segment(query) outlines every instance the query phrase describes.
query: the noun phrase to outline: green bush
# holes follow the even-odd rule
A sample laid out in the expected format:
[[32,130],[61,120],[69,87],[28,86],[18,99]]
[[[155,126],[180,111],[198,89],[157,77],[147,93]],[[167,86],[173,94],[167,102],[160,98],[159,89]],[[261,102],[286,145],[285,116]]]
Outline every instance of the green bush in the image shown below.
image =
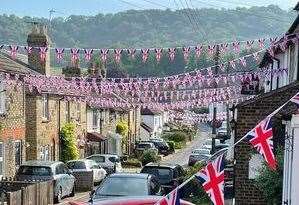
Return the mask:
[[116,133],[117,133],[123,136],[126,136],[128,131],[128,123],[125,121],[119,121],[116,126]]
[[282,195],[283,177],[283,149],[279,149],[276,155],[277,163],[277,170],[271,170],[265,162],[263,166],[260,171],[260,175],[256,178],[256,182],[255,182],[257,186],[261,191],[266,199],[268,203],[272,205],[281,204]]
[[122,166],[127,167],[141,167],[141,163],[139,159],[135,158],[129,158],[127,161],[123,162],[122,161]]
[[60,133],[61,137],[61,143],[62,149],[61,160],[64,162],[66,162],[70,160],[74,160],[79,158],[79,152],[77,146],[75,132],[75,124],[73,123],[66,123],[62,128]]
[[167,135],[168,140],[173,141],[176,143],[179,142],[184,142],[186,141],[188,137],[184,132],[178,131]]
[[[183,189],[182,194],[183,192],[182,198],[191,202],[195,204],[209,204],[210,200],[208,196],[204,190],[201,184],[197,179],[194,179],[191,181],[183,187]],[[185,173],[185,180],[189,179],[189,178],[195,174],[200,170],[203,168],[204,164],[200,163],[197,163],[193,166],[188,168]]]
[[156,151],[152,150],[145,150],[142,155],[141,158],[142,165],[146,165],[147,163],[154,162],[158,162],[160,159]]
[[184,142],[175,142],[175,149],[181,149],[185,147],[186,143]]
[[167,143],[171,152],[174,152],[175,150],[175,142],[173,141],[167,141]]

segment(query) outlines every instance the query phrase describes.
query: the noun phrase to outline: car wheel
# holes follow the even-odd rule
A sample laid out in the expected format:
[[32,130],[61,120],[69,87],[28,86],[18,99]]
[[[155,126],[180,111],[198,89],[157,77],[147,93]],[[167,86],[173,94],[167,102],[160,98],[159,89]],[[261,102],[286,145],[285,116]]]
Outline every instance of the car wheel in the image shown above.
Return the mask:
[[76,196],[75,195],[75,186],[74,184],[71,192],[69,196],[72,197]]
[[54,203],[59,203],[61,201],[62,197],[62,189],[60,186],[57,194],[57,196],[56,194],[54,201],[56,202]]

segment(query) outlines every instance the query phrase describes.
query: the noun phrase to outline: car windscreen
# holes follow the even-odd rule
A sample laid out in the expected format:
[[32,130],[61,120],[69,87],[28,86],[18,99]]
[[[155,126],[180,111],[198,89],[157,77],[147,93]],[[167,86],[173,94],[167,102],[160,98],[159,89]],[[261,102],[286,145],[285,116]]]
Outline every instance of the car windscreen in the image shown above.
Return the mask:
[[142,173],[145,173],[150,174],[156,176],[161,183],[167,182],[171,181],[173,177],[173,173],[171,169],[166,167],[165,168],[163,167],[144,167],[142,171]]
[[199,150],[193,150],[192,153],[195,154],[210,154],[210,151],[209,150],[201,149]]
[[110,177],[105,180],[96,191],[94,196],[95,198],[119,196],[145,196],[149,194],[148,188],[147,179],[143,178],[125,177]]
[[208,160],[209,158],[209,156],[205,155],[191,155],[192,158],[199,160]]
[[113,157],[109,157],[109,161],[114,162],[112,163],[116,163],[120,162],[120,161],[119,157],[115,156],[111,156]]
[[138,144],[138,146],[136,147],[141,148],[145,148],[146,149],[151,148],[151,145],[149,144]]
[[50,167],[36,166],[21,166],[18,171],[18,175],[26,175],[43,176],[51,176],[52,174],[51,168]]
[[67,165],[69,169],[75,169],[73,170],[80,169],[86,169],[86,165],[85,162],[81,161],[77,161],[75,162],[68,162]]

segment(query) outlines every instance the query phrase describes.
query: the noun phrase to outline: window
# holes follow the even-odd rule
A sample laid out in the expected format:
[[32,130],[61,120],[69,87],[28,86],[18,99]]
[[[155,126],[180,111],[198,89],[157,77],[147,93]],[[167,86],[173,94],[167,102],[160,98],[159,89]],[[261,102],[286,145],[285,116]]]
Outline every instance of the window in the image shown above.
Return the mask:
[[3,164],[4,159],[3,158],[4,154],[3,143],[0,142],[0,176],[4,175],[3,174],[3,166],[4,162]]
[[15,163],[16,167],[20,166],[22,162],[22,145],[21,141],[15,141]]
[[43,111],[42,109],[43,113],[43,118],[48,120],[49,118],[49,105],[48,96],[49,95],[46,94],[42,95],[42,101]]
[[96,128],[98,127],[98,114],[97,110],[93,110],[93,121],[92,119],[93,123],[93,127]]
[[5,114],[6,112],[6,93],[3,81],[2,82],[0,78],[0,114]]
[[79,101],[76,106],[77,114],[77,119],[76,117],[77,122],[81,122],[81,105]]
[[295,59],[296,61],[295,52],[295,46],[293,43],[291,46],[290,44],[290,49],[289,53],[290,51],[289,67],[289,83],[293,82],[295,77]]
[[65,114],[65,116],[66,122],[70,122],[70,102],[68,101],[66,101]]
[[21,166],[19,170],[18,171],[18,175],[26,175],[43,176],[51,176],[52,174],[51,168],[50,167],[38,166]]
[[56,166],[55,170],[55,174],[58,175],[59,174],[63,174],[64,170],[63,169],[62,164],[60,164]]

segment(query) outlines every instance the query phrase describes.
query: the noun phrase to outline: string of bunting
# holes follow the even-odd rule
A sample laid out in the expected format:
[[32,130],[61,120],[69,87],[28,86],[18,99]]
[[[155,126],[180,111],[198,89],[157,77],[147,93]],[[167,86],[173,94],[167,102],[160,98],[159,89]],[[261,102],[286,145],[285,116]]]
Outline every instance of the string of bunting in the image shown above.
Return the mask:
[[85,61],[88,62],[91,60],[94,55],[99,56],[103,63],[107,62],[109,57],[113,57],[116,63],[120,63],[121,61],[122,55],[126,52],[131,59],[135,59],[138,50],[141,56],[142,62],[146,63],[149,57],[150,53],[154,53],[157,62],[161,62],[160,61],[163,55],[167,55],[171,63],[174,59],[178,52],[182,52],[184,60],[187,62],[192,51],[197,59],[198,59],[203,52],[207,52],[208,56],[211,57],[216,53],[217,46],[222,54],[232,50],[235,54],[239,54],[243,45],[246,50],[249,50],[255,46],[263,50],[267,45],[271,45],[270,46],[269,52],[272,53],[272,47],[275,48],[279,47],[281,50],[285,50],[287,46],[288,41],[292,41],[296,42],[299,38],[299,34],[295,35],[297,36],[285,35],[280,37],[262,38],[244,41],[225,42],[217,44],[212,44],[206,45],[200,44],[193,46],[170,48],[142,48],[138,49],[134,48],[123,48],[109,49],[101,48],[103,49],[87,48],[63,48],[41,47],[34,47],[18,45],[0,45],[0,49],[5,48],[9,50],[12,58],[17,58],[17,53],[22,50],[29,54],[33,52],[38,52],[42,61],[46,59],[47,52],[50,50],[54,50],[55,52],[56,60],[59,64],[64,58],[67,51],[70,58],[71,62],[76,63],[80,58],[82,54]]
[[[200,122],[208,122],[212,121],[213,118],[211,114],[210,113],[198,114],[197,114],[193,112],[184,112],[170,111],[169,114],[169,119],[172,121],[178,122],[182,122],[186,124],[197,124]],[[225,112],[217,112],[216,119],[216,120],[221,121],[225,120],[227,117],[227,113]]]
[[[192,180],[195,179],[201,184],[204,190],[209,196],[214,205],[224,205],[224,153],[223,153],[214,160],[215,161],[208,162],[206,166],[200,170],[194,175],[177,187],[167,195],[157,202],[156,205],[161,205],[166,202],[172,205],[180,205],[180,195],[179,191],[187,184]],[[281,110],[286,105],[290,102],[295,103],[299,108],[299,92],[281,106],[274,111],[261,121],[252,129],[239,140],[229,148],[226,152],[230,151],[233,148],[244,140],[248,140],[252,147],[256,149],[263,157],[271,170],[276,170],[277,164],[273,150],[273,132],[272,127],[271,118]]]

